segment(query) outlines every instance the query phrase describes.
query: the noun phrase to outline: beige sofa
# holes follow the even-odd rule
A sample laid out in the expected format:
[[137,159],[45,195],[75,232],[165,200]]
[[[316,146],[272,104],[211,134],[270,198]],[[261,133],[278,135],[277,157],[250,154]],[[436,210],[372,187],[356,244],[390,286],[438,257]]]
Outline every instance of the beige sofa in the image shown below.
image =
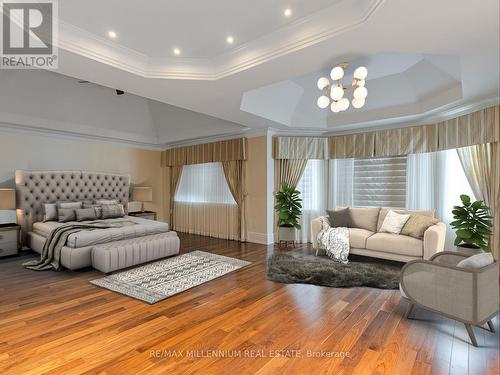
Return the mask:
[[[443,251],[446,232],[446,225],[440,222],[430,227],[425,231],[423,239],[419,239],[403,235],[399,235],[379,232],[389,208],[350,208],[352,224],[352,228],[349,228],[350,253],[360,255],[399,261],[406,262],[418,259],[428,259],[437,252]],[[323,250],[318,248],[316,239],[321,227],[320,218],[312,219],[311,226],[311,237],[314,249]],[[434,217],[434,210],[428,211],[406,210],[393,210],[399,213],[414,213]]]

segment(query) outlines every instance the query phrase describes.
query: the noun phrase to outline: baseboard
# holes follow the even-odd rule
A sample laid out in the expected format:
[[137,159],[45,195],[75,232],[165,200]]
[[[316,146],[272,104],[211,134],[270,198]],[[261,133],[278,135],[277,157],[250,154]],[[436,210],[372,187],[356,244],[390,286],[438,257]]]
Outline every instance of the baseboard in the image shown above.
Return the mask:
[[262,233],[252,232],[248,232],[247,235],[247,242],[249,242],[261,244],[273,244],[274,240],[274,238],[273,234]]

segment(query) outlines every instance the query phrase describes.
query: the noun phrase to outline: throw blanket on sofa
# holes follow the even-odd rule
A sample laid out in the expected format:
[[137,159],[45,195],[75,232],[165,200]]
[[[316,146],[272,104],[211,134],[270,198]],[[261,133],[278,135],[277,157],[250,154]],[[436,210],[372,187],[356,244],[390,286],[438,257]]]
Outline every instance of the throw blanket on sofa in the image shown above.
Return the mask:
[[328,256],[334,260],[344,264],[348,264],[349,248],[349,235],[348,228],[343,227],[331,228],[328,217],[324,216],[320,217],[321,223],[321,229],[316,240],[319,247],[325,249]]
[[61,250],[65,245],[69,236],[74,233],[84,230],[91,230],[112,228],[116,228],[131,225],[135,225],[136,223],[124,220],[110,223],[102,222],[97,222],[85,224],[70,224],[64,225],[53,230],[47,238],[43,247],[40,259],[27,262],[23,264],[25,268],[38,271],[51,269],[56,270],[62,269],[60,262]]

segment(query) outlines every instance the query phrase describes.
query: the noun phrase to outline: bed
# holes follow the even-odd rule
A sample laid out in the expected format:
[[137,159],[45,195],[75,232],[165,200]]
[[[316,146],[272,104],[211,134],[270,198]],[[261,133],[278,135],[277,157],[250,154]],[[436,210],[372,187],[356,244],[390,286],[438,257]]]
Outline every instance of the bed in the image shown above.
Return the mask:
[[[21,225],[23,245],[28,246],[36,252],[41,253],[46,239],[52,231],[64,224],[54,221],[43,222],[43,204],[61,201],[78,201],[102,199],[114,199],[127,208],[130,186],[130,177],[126,175],[79,171],[27,171],[17,170],[16,178],[17,221]],[[69,236],[65,245],[61,251],[61,264],[68,269],[74,270],[92,265],[92,251],[95,246],[106,243],[121,243],[125,240],[129,239],[152,236],[170,231],[167,223],[128,216],[120,218],[110,219],[100,219],[99,222],[130,221],[130,225],[117,228],[82,230]],[[79,223],[92,223],[95,221],[85,221]]]

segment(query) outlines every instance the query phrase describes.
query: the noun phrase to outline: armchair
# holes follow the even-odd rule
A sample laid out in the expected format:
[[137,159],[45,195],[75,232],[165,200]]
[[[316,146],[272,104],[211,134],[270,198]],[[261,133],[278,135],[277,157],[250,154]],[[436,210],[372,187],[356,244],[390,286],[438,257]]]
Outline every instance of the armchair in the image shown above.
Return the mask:
[[477,342],[471,325],[482,325],[487,323],[490,330],[494,333],[494,327],[491,319],[499,312],[499,268],[497,262],[481,268],[460,268],[455,266],[461,261],[469,256],[454,252],[444,251],[434,255],[428,260],[414,260],[407,263],[402,269],[401,273],[400,288],[402,296],[410,302],[409,316],[414,306],[418,306],[464,323],[473,345],[477,347]]

